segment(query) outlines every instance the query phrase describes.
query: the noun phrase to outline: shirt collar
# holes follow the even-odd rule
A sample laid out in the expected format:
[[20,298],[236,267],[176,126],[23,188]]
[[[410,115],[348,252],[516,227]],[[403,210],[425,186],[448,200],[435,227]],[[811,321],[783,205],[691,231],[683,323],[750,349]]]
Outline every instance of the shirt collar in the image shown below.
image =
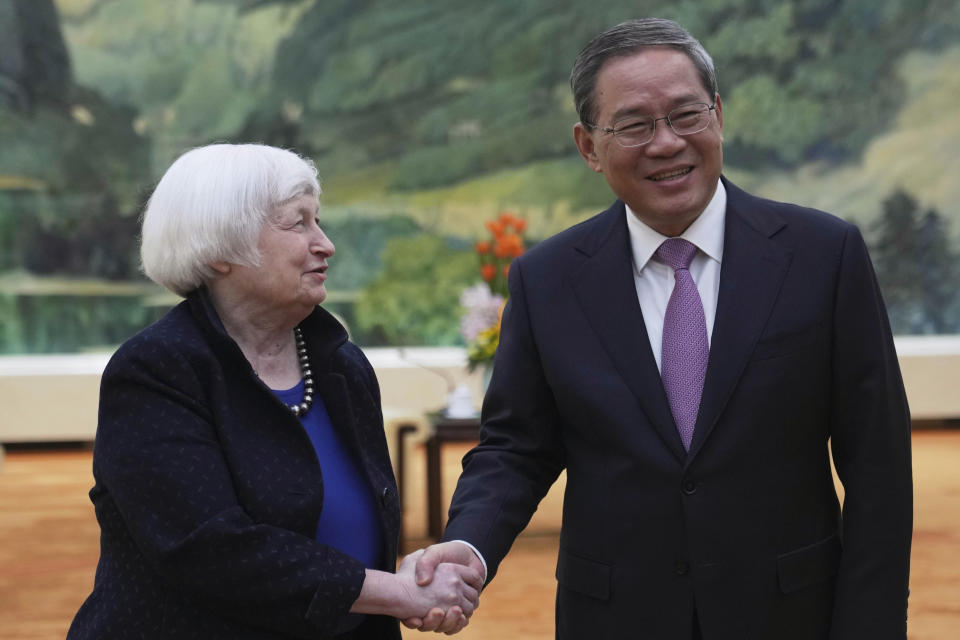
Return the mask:
[[[718,180],[717,188],[706,208],[680,236],[697,246],[707,257],[721,263],[724,241],[724,229],[727,195],[722,182]],[[644,269],[659,247],[667,237],[654,230],[641,221],[625,203],[626,216],[635,270],[639,274]]]

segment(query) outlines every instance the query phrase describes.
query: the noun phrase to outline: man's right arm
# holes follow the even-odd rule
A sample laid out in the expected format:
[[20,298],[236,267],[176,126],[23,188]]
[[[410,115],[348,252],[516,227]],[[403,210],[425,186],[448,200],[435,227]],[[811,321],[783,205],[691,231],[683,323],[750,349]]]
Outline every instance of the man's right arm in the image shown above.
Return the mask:
[[[464,458],[464,469],[453,498],[443,542],[428,548],[417,563],[417,579],[420,584],[429,583],[433,567],[442,562],[460,562],[478,569],[488,583],[515,537],[526,525],[540,501],[564,467],[565,455],[556,427],[558,412],[534,342],[523,282],[522,261],[515,261],[510,272],[510,297],[502,318],[500,341],[495,359],[494,374],[484,401],[480,444]],[[423,630],[433,630],[439,622],[429,616],[425,621],[404,621]]]
[[502,315],[500,339],[496,353],[492,378],[484,399],[481,420],[480,443],[464,457],[463,470],[452,499],[443,541],[461,540],[471,543],[487,564],[487,583],[493,578],[502,559],[521,530],[526,526],[541,500],[566,465],[566,455],[559,429],[559,412],[535,338],[537,320],[524,279],[527,261],[525,256],[513,262],[509,275],[509,299]]

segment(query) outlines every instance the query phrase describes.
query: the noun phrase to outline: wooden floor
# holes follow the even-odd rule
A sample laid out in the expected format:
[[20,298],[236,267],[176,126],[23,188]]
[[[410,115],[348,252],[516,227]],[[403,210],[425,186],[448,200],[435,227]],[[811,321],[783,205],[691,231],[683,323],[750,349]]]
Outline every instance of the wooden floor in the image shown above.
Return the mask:
[[[90,475],[91,453],[87,450],[8,451],[0,469],[0,636],[6,640],[59,640],[64,638],[70,620],[91,587],[98,553],[98,529],[86,494],[93,481]],[[960,430],[944,431],[921,431],[914,434],[914,465],[916,502],[909,626],[909,640],[949,640],[960,635]],[[496,579],[485,592],[479,610],[461,637],[475,640],[546,640],[553,637],[554,578],[559,500],[553,496],[534,520],[532,531],[520,537]],[[409,490],[408,531],[422,535],[423,481],[412,477]],[[455,479],[462,447],[450,446],[444,453],[444,476]],[[422,469],[422,451],[416,446],[411,453],[411,470]],[[404,639],[436,637],[404,629]]]

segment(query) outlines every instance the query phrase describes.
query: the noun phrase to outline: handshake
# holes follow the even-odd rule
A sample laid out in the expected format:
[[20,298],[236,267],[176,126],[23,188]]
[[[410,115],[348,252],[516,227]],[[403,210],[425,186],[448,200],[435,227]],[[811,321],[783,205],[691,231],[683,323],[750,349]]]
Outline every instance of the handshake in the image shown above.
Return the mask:
[[[482,561],[469,545],[455,541],[432,545],[426,549],[421,549],[406,556],[395,574],[369,573],[363,589],[371,589],[383,596],[381,603],[370,602],[371,608],[365,611],[354,608],[357,612],[386,613],[400,619],[407,628],[454,634],[466,627],[479,602],[479,594],[484,584],[486,571]],[[372,579],[381,584],[367,584]]]

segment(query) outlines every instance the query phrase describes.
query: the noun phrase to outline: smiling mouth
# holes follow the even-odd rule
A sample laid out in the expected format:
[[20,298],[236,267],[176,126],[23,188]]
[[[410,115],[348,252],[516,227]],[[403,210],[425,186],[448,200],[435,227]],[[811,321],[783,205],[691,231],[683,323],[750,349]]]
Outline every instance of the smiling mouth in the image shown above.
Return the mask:
[[687,168],[673,170],[668,172],[661,173],[650,176],[646,179],[656,182],[667,180],[683,176],[689,174],[693,169],[693,167],[685,167]]

